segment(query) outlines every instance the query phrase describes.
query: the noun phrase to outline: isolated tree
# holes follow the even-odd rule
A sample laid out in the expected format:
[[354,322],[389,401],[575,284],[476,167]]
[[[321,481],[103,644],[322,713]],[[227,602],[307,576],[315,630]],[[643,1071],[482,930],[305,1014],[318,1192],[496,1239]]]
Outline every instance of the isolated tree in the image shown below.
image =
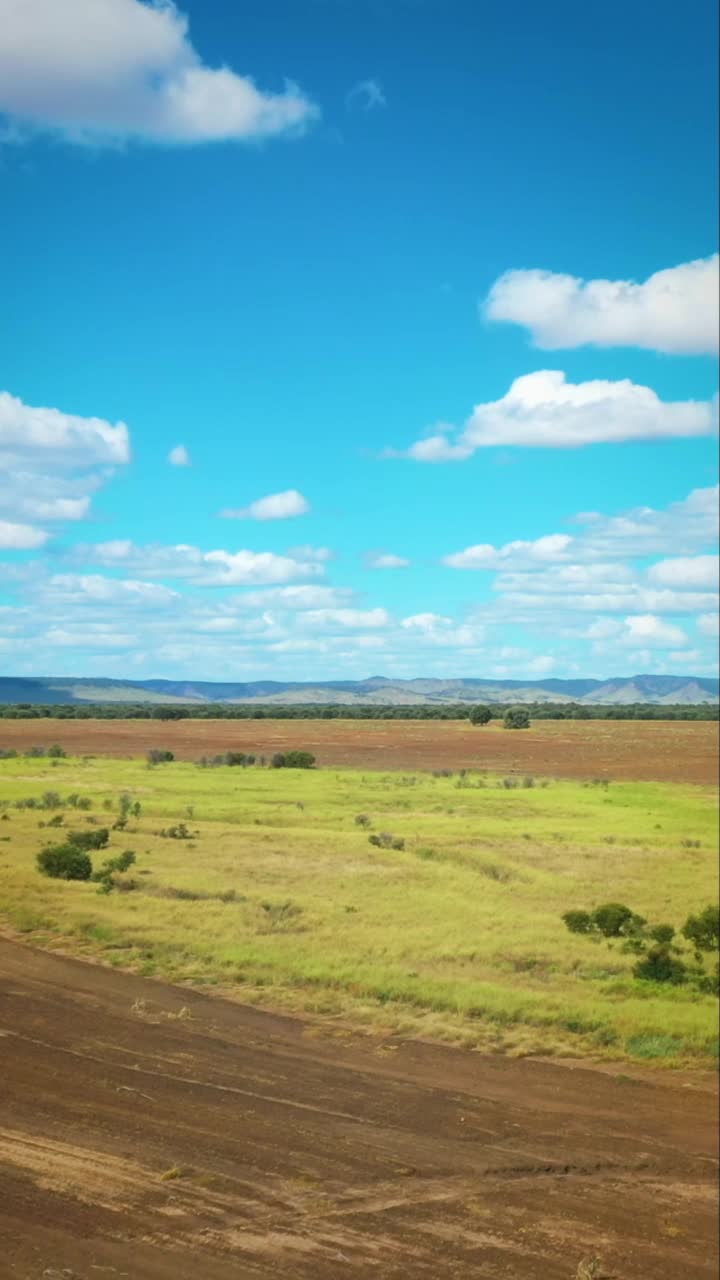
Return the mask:
[[469,720],[474,725],[486,725],[492,718],[492,712],[487,706],[479,704],[472,707],[469,713]]
[[720,909],[717,904],[711,904],[696,916],[690,915],[682,928],[682,934],[694,947],[697,952],[717,950],[720,940]]
[[37,865],[40,872],[49,877],[67,880],[89,880],[92,873],[92,864],[88,853],[68,843],[63,845],[49,846],[42,850],[37,856]]
[[531,722],[529,712],[526,707],[520,706],[509,707],[503,718],[503,724],[506,729],[526,729],[530,727]]

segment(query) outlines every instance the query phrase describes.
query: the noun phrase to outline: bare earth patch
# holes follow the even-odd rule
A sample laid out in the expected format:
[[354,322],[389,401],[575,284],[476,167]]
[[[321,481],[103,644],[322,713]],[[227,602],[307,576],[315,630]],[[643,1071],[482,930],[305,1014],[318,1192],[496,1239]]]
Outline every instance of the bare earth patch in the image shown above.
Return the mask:
[[503,773],[525,773],[562,778],[599,778],[715,784],[718,776],[718,722],[688,721],[536,721],[529,730],[508,731],[497,722],[480,729],[464,721],[185,720],[176,722],[104,720],[69,721],[51,720],[3,720],[0,724],[0,746],[22,751],[35,744],[59,743],[69,754],[100,754],[133,758],[156,746],[171,749],[178,759],[191,760],[232,749],[268,756],[279,750],[301,748],[314,752],[320,765],[393,770],[474,768]]
[[0,1230],[3,1278],[130,1276],[131,1280],[283,1280],[502,1277],[518,1280],[572,1280],[582,1259],[600,1257],[604,1273],[625,1280],[709,1279],[717,1274],[714,1183],[717,1167],[716,1093],[706,1078],[642,1079],[536,1061],[511,1061],[400,1040],[382,1046],[373,1037],[308,1036],[306,1024],[0,940],[0,1049],[4,1077],[0,1097]]

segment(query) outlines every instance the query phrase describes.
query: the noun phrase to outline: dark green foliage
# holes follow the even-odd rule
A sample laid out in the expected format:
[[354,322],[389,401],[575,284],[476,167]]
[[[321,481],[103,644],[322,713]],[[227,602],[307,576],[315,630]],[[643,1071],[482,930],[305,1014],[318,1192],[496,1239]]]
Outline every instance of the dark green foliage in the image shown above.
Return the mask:
[[150,765],[158,765],[163,763],[172,762],[174,759],[174,752],[165,749],[155,748],[150,748],[146,754],[146,759]]
[[66,751],[58,744],[52,744],[47,751],[47,756],[50,758],[66,758]]
[[161,829],[159,833],[162,837],[173,839],[186,840],[191,839],[193,834],[184,822],[180,822],[174,826],[165,829]]
[[40,806],[45,809],[52,809],[61,808],[63,801],[59,793],[54,791],[45,791],[41,797]]
[[284,753],[275,753],[271,760],[271,767],[278,768],[311,769],[315,764],[315,757],[311,752],[300,750],[291,750]]
[[633,970],[635,976],[640,979],[670,983],[676,985],[684,983],[687,979],[687,969],[683,961],[673,954],[668,946],[662,944],[658,944],[648,950],[647,954],[636,963]]
[[592,922],[605,937],[616,937],[621,935],[633,919],[633,913],[626,905],[612,902],[602,905],[592,912]]
[[711,904],[696,916],[689,916],[682,928],[682,934],[693,945],[697,951],[712,951],[717,949],[720,941],[720,910],[717,904]]
[[68,831],[67,842],[79,849],[87,851],[92,850],[98,850],[106,847],[109,840],[109,830],[106,828],[99,828],[95,830]]
[[489,707],[479,704],[472,707],[468,717],[470,721],[473,725],[486,725],[492,718],[492,712]]
[[649,931],[649,937],[659,944],[665,946],[669,946],[675,935],[675,929],[671,924],[661,923],[652,927]]
[[593,927],[593,920],[589,912],[582,910],[571,910],[563,914],[562,918],[567,927],[570,932],[577,933],[587,934],[591,932]]
[[509,708],[505,713],[503,720],[503,724],[506,729],[528,729],[531,723],[530,714],[527,708],[523,706],[515,706]]
[[71,843],[61,845],[49,846],[39,852],[36,860],[39,871],[46,876],[67,880],[76,880],[85,881],[89,879],[92,873],[92,864],[89,855]]

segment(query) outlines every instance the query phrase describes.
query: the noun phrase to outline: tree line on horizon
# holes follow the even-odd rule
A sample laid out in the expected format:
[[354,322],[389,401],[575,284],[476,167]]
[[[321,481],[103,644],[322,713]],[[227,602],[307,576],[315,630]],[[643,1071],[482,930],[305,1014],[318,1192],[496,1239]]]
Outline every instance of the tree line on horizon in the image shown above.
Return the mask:
[[[188,719],[256,720],[261,719],[286,720],[473,720],[478,704],[355,705],[335,704],[187,704],[179,705],[132,703],[31,704],[19,703],[0,706],[0,719],[36,720],[40,719],[71,720],[93,719],[170,721]],[[529,703],[522,704],[528,711],[532,720],[628,720],[687,721],[718,721],[720,709],[717,704],[659,704],[639,703],[623,704]],[[510,700],[502,703],[482,704],[489,713],[487,720],[503,720],[510,709],[519,704]]]

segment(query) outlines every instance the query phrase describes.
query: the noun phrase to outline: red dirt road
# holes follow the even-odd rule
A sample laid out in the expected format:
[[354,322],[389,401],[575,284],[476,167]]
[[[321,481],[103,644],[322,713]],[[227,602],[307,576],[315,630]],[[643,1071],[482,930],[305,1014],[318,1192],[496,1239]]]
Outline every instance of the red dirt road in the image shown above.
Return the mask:
[[497,722],[481,729],[462,721],[243,720],[175,721],[39,720],[0,720],[0,746],[24,750],[35,744],[59,743],[71,754],[105,754],[118,757],[142,756],[151,746],[171,749],[179,759],[194,759],[232,749],[270,756],[276,751],[299,747],[315,752],[320,765],[395,770],[474,768],[503,773],[527,773],[553,777],[651,780],[714,784],[718,783],[718,722],[582,721],[536,721],[529,731],[507,731]]
[[716,1150],[715,1094],[701,1081],[670,1077],[644,1081],[578,1067],[491,1058],[418,1043],[384,1043],[360,1037],[319,1038],[303,1023],[0,940],[0,1277],[16,1280],[270,1280],[437,1280],[441,1277],[519,1280],[574,1280],[579,1261],[597,1253],[616,1280],[710,1280],[717,1275],[715,1194]]

